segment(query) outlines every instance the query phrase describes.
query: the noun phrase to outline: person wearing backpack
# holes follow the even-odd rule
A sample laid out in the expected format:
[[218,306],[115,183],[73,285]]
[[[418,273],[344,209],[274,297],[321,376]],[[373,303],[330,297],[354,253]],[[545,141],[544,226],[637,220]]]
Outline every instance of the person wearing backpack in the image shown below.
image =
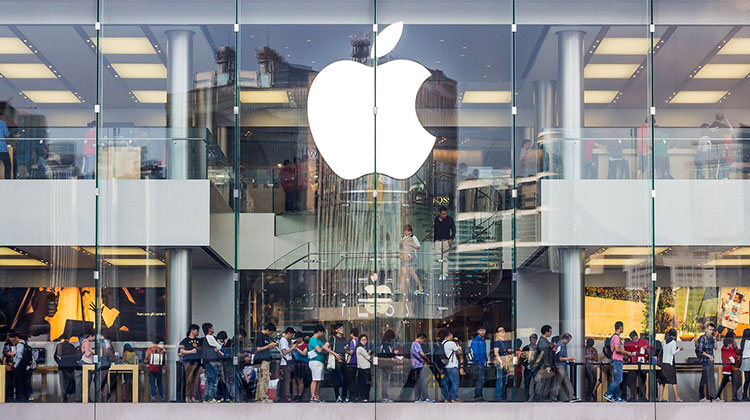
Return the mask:
[[441,346],[447,360],[444,370],[444,377],[442,385],[444,395],[447,402],[462,402],[458,395],[459,387],[460,374],[459,365],[459,354],[461,354],[461,350],[453,340],[453,336],[451,332],[447,330],[441,330],[439,336],[441,340]]
[[13,359],[13,381],[16,397],[16,402],[27,402],[29,398],[29,391],[27,385],[27,369],[30,369],[33,361],[33,356],[30,347],[21,334],[14,332],[11,335],[11,342],[14,346],[15,350],[9,354]]
[[605,392],[604,397],[608,402],[621,402],[620,387],[623,377],[623,365],[624,357],[629,357],[632,355],[625,350],[620,336],[624,329],[624,325],[622,321],[617,321],[614,326],[615,330],[614,334],[605,341],[604,351],[606,356],[610,359],[610,364],[612,368],[612,381]]
[[[706,323],[704,331],[704,335],[699,338],[697,342],[695,351],[701,363],[701,376],[699,386],[699,400],[702,402],[712,401],[716,391],[716,387],[714,367],[714,351],[718,348],[714,337],[715,331],[715,325],[712,323]],[[704,392],[707,385],[708,387],[708,393]]]
[[165,360],[164,353],[164,349],[159,346],[161,340],[155,337],[152,341],[152,346],[148,348],[145,354],[145,361],[147,366],[150,392],[152,402],[156,402],[156,392],[158,387],[159,400],[164,402],[162,380],[162,372]]
[[58,367],[58,376],[62,397],[62,402],[68,402],[68,396],[75,393],[75,382],[74,378],[75,372],[75,368],[79,359],[80,352],[76,348],[69,340],[69,337],[65,336],[55,347],[54,359]]

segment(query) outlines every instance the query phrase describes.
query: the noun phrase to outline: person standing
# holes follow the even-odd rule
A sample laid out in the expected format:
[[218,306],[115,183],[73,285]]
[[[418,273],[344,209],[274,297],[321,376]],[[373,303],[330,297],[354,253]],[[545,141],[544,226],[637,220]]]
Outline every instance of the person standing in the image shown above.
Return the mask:
[[58,366],[58,376],[62,397],[62,402],[68,402],[68,396],[75,393],[75,370],[77,359],[77,350],[74,345],[70,342],[67,336],[62,338],[55,348],[54,360]]
[[4,120],[3,110],[0,110],[0,163],[2,163],[4,168],[4,179],[11,179],[11,168],[12,170],[9,148],[8,150],[7,139],[9,138],[10,134],[8,127]]
[[403,236],[399,241],[399,250],[400,268],[398,282],[395,286],[395,293],[399,293],[404,292],[408,295],[411,289],[408,285],[408,280],[413,280],[416,284],[417,288],[414,293],[417,294],[423,294],[424,290],[420,279],[417,273],[417,251],[421,246],[417,237],[413,234],[413,230],[411,224],[406,224],[403,229]]
[[[308,344],[308,357],[310,370],[312,375],[311,390],[311,397],[310,402],[317,403],[321,402],[320,395],[320,389],[323,376],[325,357],[324,353],[328,353],[329,357],[335,357],[337,364],[343,362],[342,356],[332,350],[323,342],[325,329],[321,326],[316,326],[314,330],[313,335]],[[343,333],[343,324],[342,326],[342,335]]]
[[600,384],[600,375],[597,375],[599,361],[599,355],[594,346],[595,342],[593,338],[588,338],[586,342],[584,358],[585,356],[585,370],[586,388],[585,401],[596,401],[595,393]]
[[[336,402],[348,402],[350,397],[348,390],[348,384],[345,379],[346,363],[345,359],[347,342],[344,336],[344,323],[338,323],[333,325],[333,334],[325,344],[326,352],[330,354],[335,354],[335,367],[332,371],[332,377]],[[310,365],[311,370],[314,366]]]
[[386,403],[393,402],[389,397],[389,388],[394,367],[403,358],[399,349],[395,348],[393,341],[394,341],[396,337],[394,331],[388,328],[383,335],[381,341],[380,348],[378,352],[378,370],[380,373],[380,378],[382,402]]
[[[83,365],[88,364],[93,364],[94,351],[93,342],[95,338],[93,330],[88,330],[83,336],[79,349],[81,353],[80,363]],[[76,382],[76,401],[82,401],[82,369],[76,369],[74,377]],[[91,393],[89,393],[90,397]]]
[[477,328],[477,335],[472,340],[470,346],[473,357],[472,363],[475,371],[475,379],[474,402],[484,402],[483,389],[485,381],[485,368],[487,364],[486,339],[485,341],[486,329],[483,325]]
[[205,323],[201,325],[204,333],[202,344],[203,365],[204,365],[206,381],[205,382],[205,390],[203,398],[205,402],[217,402],[217,389],[219,380],[219,376],[223,370],[222,364],[220,358],[225,355],[221,350],[222,346],[213,335],[215,330],[211,323]]
[[[133,393],[132,392],[133,380],[138,378],[137,374],[133,379],[133,375],[125,374],[123,379],[122,400],[124,402],[132,402]],[[131,344],[129,343],[125,343],[123,348],[122,361],[123,364],[132,365],[138,365],[139,363],[138,357]]]
[[185,370],[185,396],[186,402],[199,402],[201,397],[200,394],[200,380],[201,356],[199,352],[201,341],[198,337],[199,333],[199,326],[195,324],[191,324],[186,337],[179,343],[178,351],[178,355],[181,359]]
[[[712,322],[705,325],[704,335],[699,338],[696,344],[696,355],[698,355],[701,363],[701,376],[699,386],[699,401],[704,402],[711,401],[716,392],[716,386],[714,372],[714,352],[717,348],[714,335],[715,333],[715,326]],[[704,389],[708,386],[708,392]]]
[[279,173],[279,177],[282,188],[285,194],[285,212],[291,212],[298,210],[297,201],[298,194],[297,187],[297,168],[288,160],[284,160],[282,168]]
[[623,363],[625,357],[630,357],[632,354],[624,349],[620,335],[624,329],[624,325],[621,321],[617,321],[614,326],[615,330],[614,334],[605,343],[605,348],[609,347],[611,353],[610,362],[612,369],[612,381],[609,385],[604,395],[605,399],[610,402],[621,402],[620,387],[623,377]]
[[509,361],[509,357],[505,357],[509,354],[509,349],[505,342],[505,328],[501,326],[497,328],[494,339],[492,343],[492,351],[493,359],[496,369],[495,397],[497,401],[502,401],[504,398],[504,390],[506,386],[507,378],[507,373],[513,366],[507,366]]
[[738,356],[738,349],[736,344],[734,332],[730,331],[726,333],[721,351],[722,359],[722,379],[718,390],[713,399],[722,400],[721,395],[724,389],[731,380],[732,385],[732,400],[738,400],[738,391],[740,390],[741,376],[737,366]]
[[416,338],[412,343],[410,349],[410,355],[413,373],[416,377],[415,389],[415,402],[426,402],[431,403],[434,401],[427,396],[427,372],[425,368],[426,367],[427,357],[423,350],[422,346],[427,339],[427,335],[424,333],[419,333]]
[[349,341],[346,347],[347,361],[345,373],[345,381],[348,385],[348,389],[349,401],[355,402],[359,400],[358,389],[357,387],[358,383],[356,378],[358,372],[357,353],[359,330],[353,327],[350,331]]
[[291,390],[293,361],[293,351],[297,348],[297,343],[292,341],[295,331],[293,327],[287,327],[279,341],[279,349],[281,353],[280,368],[281,377],[277,389],[280,391],[277,400],[281,402],[292,402]]
[[164,402],[162,375],[163,366],[165,366],[164,349],[159,346],[161,340],[155,337],[152,341],[152,346],[146,351],[144,359],[145,359],[148,371],[149,386],[151,399],[151,402],[156,402],[157,398],[157,388],[158,390],[159,400]]
[[363,402],[369,402],[371,376],[371,358],[370,353],[366,347],[368,342],[366,334],[363,334],[358,337],[356,350],[357,372],[357,394],[359,399]]
[[549,340],[552,334],[552,328],[548,325],[543,325],[540,331],[541,336],[537,345],[538,371],[535,377],[536,385],[536,390],[535,401],[549,401],[552,382],[554,375],[554,363],[552,349],[552,345]]
[[274,401],[269,399],[267,393],[270,380],[270,373],[271,349],[279,345],[273,340],[276,330],[276,326],[269,322],[264,325],[257,335],[256,340],[256,350],[255,359],[256,363],[260,360],[260,369],[259,369],[255,401],[269,403]]
[[453,336],[451,332],[447,330],[442,330],[439,335],[441,342],[442,349],[447,359],[444,370],[444,379],[442,384],[444,393],[446,398],[446,402],[462,402],[458,395],[460,375],[459,362],[459,355],[461,351],[456,342],[453,341]]
[[534,396],[534,387],[535,383],[534,378],[537,372],[538,367],[535,363],[537,354],[537,348],[538,336],[536,333],[532,333],[529,337],[529,344],[522,348],[521,359],[523,360],[522,364],[524,368],[524,379],[525,401],[531,401]]
[[553,400],[559,400],[559,391],[561,386],[565,395],[565,401],[578,401],[579,399],[575,397],[573,388],[568,375],[567,367],[567,363],[576,361],[574,356],[568,356],[567,345],[571,340],[572,336],[566,332],[560,338],[555,358],[555,377],[553,383],[553,389],[551,394]]
[[15,402],[28,402],[29,398],[29,390],[27,384],[27,370],[31,369],[33,358],[30,347],[23,336],[19,333],[11,333],[11,341],[15,349],[8,355],[12,357],[13,363],[13,384],[15,392]]
[[684,350],[683,348],[677,346],[677,331],[674,329],[670,329],[667,334],[667,337],[665,343],[662,347],[661,368],[661,374],[663,381],[660,391],[661,401],[669,401],[669,385],[671,385],[674,393],[676,402],[681,402],[678,391],[676,375],[675,356],[678,352]]
[[295,347],[292,353],[294,358],[293,381],[293,398],[295,402],[301,402],[304,391],[304,382],[308,379],[310,370],[308,364],[308,342],[300,335],[295,335]]
[[434,250],[438,255],[437,262],[440,263],[440,280],[445,280],[447,272],[447,254],[453,243],[456,233],[455,223],[452,217],[448,216],[448,211],[446,206],[440,206],[438,210],[438,216],[434,219],[433,228],[433,236]]

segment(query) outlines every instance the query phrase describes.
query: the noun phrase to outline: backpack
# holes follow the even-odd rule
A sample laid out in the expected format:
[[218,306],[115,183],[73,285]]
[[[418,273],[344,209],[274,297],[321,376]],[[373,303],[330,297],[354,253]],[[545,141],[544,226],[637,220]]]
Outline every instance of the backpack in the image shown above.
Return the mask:
[[603,347],[603,355],[607,358],[611,360],[613,355],[612,344],[612,338],[614,334],[606,339],[605,339]]
[[27,366],[33,365],[32,364],[34,360],[32,350],[28,342],[24,341],[23,342],[23,351],[21,359],[19,365],[20,366],[29,367]]
[[58,344],[58,346],[60,349],[60,358],[55,360],[60,368],[68,368],[75,367],[80,359],[82,355],[82,353],[76,349],[74,345],[68,341],[64,341]]
[[162,366],[164,366],[165,362],[164,354],[164,350],[160,348],[156,348],[151,352],[147,361],[146,361],[149,372],[156,373],[162,373]]
[[437,368],[442,371],[445,367],[451,358],[454,354],[447,355],[445,352],[444,346],[449,340],[445,340],[435,349],[434,353],[435,357],[433,359]]
[[705,345],[705,334],[698,339],[696,344],[695,347],[695,352],[696,356],[700,361],[703,357],[703,349]]

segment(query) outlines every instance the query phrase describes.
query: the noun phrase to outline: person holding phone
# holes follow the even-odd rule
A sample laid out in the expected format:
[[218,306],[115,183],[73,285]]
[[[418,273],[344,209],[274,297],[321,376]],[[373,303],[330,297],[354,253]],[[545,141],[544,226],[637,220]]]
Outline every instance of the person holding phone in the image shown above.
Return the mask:
[[411,224],[406,224],[403,229],[403,235],[399,242],[399,255],[400,263],[399,282],[395,286],[395,293],[401,293],[400,287],[404,287],[408,292],[409,288],[406,283],[409,279],[413,279],[417,286],[415,294],[424,294],[422,283],[417,273],[417,251],[421,246],[420,242],[413,234],[413,230]]

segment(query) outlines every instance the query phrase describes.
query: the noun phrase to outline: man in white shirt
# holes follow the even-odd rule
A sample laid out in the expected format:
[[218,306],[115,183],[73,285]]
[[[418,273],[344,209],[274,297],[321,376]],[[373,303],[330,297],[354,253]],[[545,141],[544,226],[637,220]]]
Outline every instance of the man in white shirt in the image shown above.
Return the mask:
[[279,341],[279,349],[281,353],[280,370],[279,392],[278,401],[283,402],[291,402],[291,393],[290,391],[292,379],[291,375],[293,368],[293,356],[292,352],[297,348],[297,343],[292,343],[292,339],[296,333],[293,327],[287,327]]
[[459,368],[459,359],[458,355],[462,353],[462,351],[456,342],[453,341],[453,335],[447,330],[442,330],[439,335],[441,342],[442,349],[447,360],[444,370],[444,377],[442,385],[446,402],[462,402],[458,395],[460,375]]
[[219,375],[223,373],[223,369],[219,360],[219,357],[224,355],[221,349],[221,345],[214,336],[214,326],[210,323],[204,323],[202,327],[204,334],[203,357],[203,361],[206,377],[204,400],[208,402],[217,402],[216,397],[216,393],[219,380]]

